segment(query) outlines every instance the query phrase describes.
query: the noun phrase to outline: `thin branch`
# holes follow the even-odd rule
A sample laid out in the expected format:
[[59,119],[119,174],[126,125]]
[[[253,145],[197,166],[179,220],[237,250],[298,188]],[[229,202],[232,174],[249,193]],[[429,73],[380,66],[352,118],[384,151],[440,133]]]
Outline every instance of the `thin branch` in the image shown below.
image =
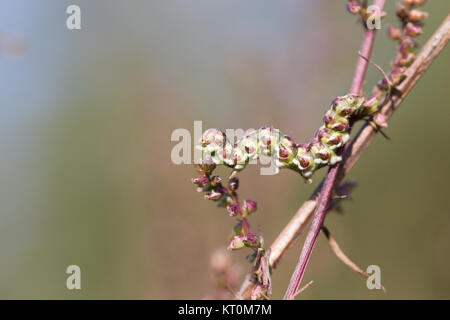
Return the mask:
[[[370,276],[365,272],[351,260],[350,260],[340,248],[337,242],[328,229],[324,226],[322,226],[322,230],[329,242],[331,248],[337,257],[346,265],[351,269],[356,272],[360,274],[365,278],[368,279]],[[382,290],[386,293],[386,289],[381,285]]]
[[306,284],[306,285],[301,288],[294,294],[294,298],[298,295],[305,291],[314,281],[312,279],[311,281]]
[[[416,58],[412,65],[405,72],[406,77],[400,85],[396,88],[397,94],[393,96],[380,112],[388,119],[406,97],[410,91],[439,54],[445,47],[450,37],[450,15],[448,15],[444,21],[427,42]],[[271,246],[270,265],[273,270],[276,266],[288,249],[292,247],[296,240],[303,231],[314,211],[317,203],[317,198],[324,182],[323,180],[309,198],[301,206],[285,227]],[[336,183],[340,182],[344,177],[348,173],[364,151],[376,136],[377,130],[365,123],[350,144],[345,150],[343,156],[343,161],[339,168]],[[254,285],[250,276],[247,276],[242,285],[240,291],[240,297],[244,298],[248,298],[248,293]]]

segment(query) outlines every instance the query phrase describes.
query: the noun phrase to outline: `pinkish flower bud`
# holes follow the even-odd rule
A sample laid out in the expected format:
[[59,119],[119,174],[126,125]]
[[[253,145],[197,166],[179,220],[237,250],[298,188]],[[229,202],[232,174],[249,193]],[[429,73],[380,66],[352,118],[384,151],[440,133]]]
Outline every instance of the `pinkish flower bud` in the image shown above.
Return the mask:
[[380,113],[377,113],[374,118],[374,122],[379,126],[383,128],[385,128],[389,125],[387,125],[387,120],[385,116]]
[[415,1],[416,0],[404,0],[402,1],[404,5],[409,6],[413,6]]
[[408,17],[411,22],[417,22],[422,20],[428,17],[428,13],[425,12],[417,9],[414,9],[410,11],[409,10]]
[[239,210],[239,206],[236,204],[228,204],[227,206],[227,210],[229,214],[229,216],[236,216],[238,214]]
[[423,5],[424,3],[425,5],[426,0],[414,0],[414,5],[419,6]]
[[346,5],[347,7],[348,12],[352,14],[358,14],[361,10],[361,6],[360,1],[356,0],[348,0]]
[[390,38],[390,39],[395,40],[399,40],[401,38],[402,34],[401,30],[398,28],[393,27],[390,25],[387,26],[387,31]]
[[192,179],[192,183],[200,187],[206,187],[210,185],[210,181],[208,177],[204,176],[200,176],[196,178],[194,178]]
[[235,236],[234,236],[230,243],[228,247],[228,250],[237,250],[245,247],[244,240],[245,240],[245,236],[241,235],[237,235]]
[[405,28],[405,34],[409,36],[414,37],[419,35],[422,34],[422,28],[419,26],[412,24],[414,23],[408,22]]
[[223,190],[221,189],[215,189],[210,192],[204,195],[205,199],[210,200],[216,201],[223,197]]
[[244,212],[246,215],[254,212],[257,210],[257,205],[256,201],[250,200],[245,200],[243,204],[243,208]]
[[243,243],[244,241],[245,246],[253,248],[258,248],[260,244],[259,238],[256,234],[250,233],[246,234],[244,237]]
[[228,186],[231,191],[236,191],[238,189],[239,185],[239,179],[236,177],[231,178],[228,182]]

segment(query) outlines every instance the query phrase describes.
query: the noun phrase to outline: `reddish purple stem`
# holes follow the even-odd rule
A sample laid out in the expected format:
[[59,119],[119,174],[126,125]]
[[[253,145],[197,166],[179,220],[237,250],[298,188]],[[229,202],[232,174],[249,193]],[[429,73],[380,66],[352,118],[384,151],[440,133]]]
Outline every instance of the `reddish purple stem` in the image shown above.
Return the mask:
[[[296,267],[292,276],[287,290],[284,297],[285,301],[293,299],[299,288],[308,263],[319,233],[323,223],[335,184],[340,165],[331,167],[325,179],[315,210],[313,219]],[[354,94],[361,94],[363,86],[366,71],[368,66],[368,62],[359,56],[350,92]],[[366,29],[361,47],[361,55],[369,59],[371,52],[375,36],[375,29],[370,30]],[[384,6],[385,0],[375,0],[374,5],[379,7],[381,13]]]

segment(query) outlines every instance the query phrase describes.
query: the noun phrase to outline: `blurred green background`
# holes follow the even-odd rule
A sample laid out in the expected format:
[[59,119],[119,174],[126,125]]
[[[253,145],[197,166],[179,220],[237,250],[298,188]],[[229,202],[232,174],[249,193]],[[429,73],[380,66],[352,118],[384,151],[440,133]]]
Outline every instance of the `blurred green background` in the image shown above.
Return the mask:
[[[194,120],[203,120],[203,128],[255,128],[270,123],[300,142],[310,140],[332,98],[348,92],[363,32],[354,17],[345,12],[345,1],[298,1],[178,0],[126,1],[0,0],[0,30],[2,39],[17,40],[23,52],[9,55],[4,47],[0,59],[0,253],[0,298],[140,299],[201,298],[213,290],[210,280],[210,257],[216,248],[226,246],[234,220],[196,192],[189,179],[196,175],[193,166],[172,164],[170,133],[179,127],[193,131]],[[445,49],[396,113],[385,130],[392,139],[391,143],[379,136],[363,155],[347,178],[359,182],[352,201],[344,202],[345,215],[330,214],[325,221],[343,249],[359,266],[380,265],[382,282],[388,291],[368,290],[364,279],[340,263],[321,234],[304,279],[315,283],[300,296],[305,299],[450,299],[450,211],[448,203],[450,170],[449,91],[450,50]],[[315,185],[306,185],[295,173],[282,171],[278,176],[261,176],[254,165],[241,174],[240,197],[257,200],[260,208],[251,219],[252,226],[261,226],[266,242],[270,244],[324,175],[324,169],[314,177]],[[386,37],[386,22],[395,24],[394,1],[387,1],[387,16],[375,42],[373,60],[387,70],[396,45]],[[284,258],[274,274],[274,298],[282,298],[301,249],[303,236]],[[433,0],[423,8],[430,14],[420,40],[423,44],[450,11],[450,1]],[[73,3],[81,7],[82,30],[72,32],[65,27],[66,8]],[[81,266],[82,290],[66,290],[66,266],[73,264]],[[368,73],[365,92],[369,94],[380,73],[371,67]],[[231,255],[243,273],[250,268],[241,252]]]

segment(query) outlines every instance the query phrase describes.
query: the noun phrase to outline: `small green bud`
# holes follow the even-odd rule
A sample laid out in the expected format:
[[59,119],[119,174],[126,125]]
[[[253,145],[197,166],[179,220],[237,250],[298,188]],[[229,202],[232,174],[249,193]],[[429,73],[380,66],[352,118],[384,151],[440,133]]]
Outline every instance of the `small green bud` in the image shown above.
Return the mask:
[[277,146],[277,154],[276,163],[278,167],[280,167],[287,166],[295,157],[297,153],[297,146],[293,140],[288,136],[282,136],[280,142]]
[[378,111],[379,101],[377,97],[375,96],[374,96],[367,99],[366,100],[363,105],[362,110],[363,110],[362,113],[364,115],[370,115]]
[[315,157],[314,156],[314,161],[316,164],[323,165],[327,164],[330,160],[332,155],[332,152],[328,147],[321,143],[317,140],[313,140],[312,144],[311,145],[311,151]]
[[311,168],[312,167],[314,163],[314,159],[310,151],[309,147],[303,144],[299,144],[296,157],[293,161],[298,167],[301,171],[307,170]]
[[317,139],[321,142],[325,144],[332,150],[336,149],[342,146],[344,142],[343,141],[343,133],[333,131],[330,129],[323,126],[317,131],[316,135]]
[[330,110],[325,113],[324,117],[324,121],[327,127],[333,130],[335,130],[341,132],[347,131],[349,127],[349,120],[346,118],[337,114],[334,110]]

